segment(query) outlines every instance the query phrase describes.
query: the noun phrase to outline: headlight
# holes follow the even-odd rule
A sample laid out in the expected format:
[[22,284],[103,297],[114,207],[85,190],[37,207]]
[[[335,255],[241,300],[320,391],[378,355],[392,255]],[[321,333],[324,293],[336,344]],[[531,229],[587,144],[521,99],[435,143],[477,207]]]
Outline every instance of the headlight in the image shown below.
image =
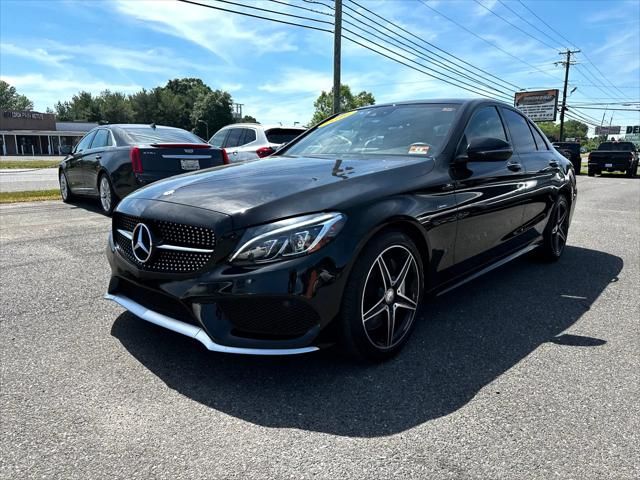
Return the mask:
[[346,220],[345,215],[338,213],[322,213],[297,217],[248,229],[243,236],[240,247],[231,257],[231,263],[262,263],[285,259],[303,255],[316,251],[332,240],[342,228]]

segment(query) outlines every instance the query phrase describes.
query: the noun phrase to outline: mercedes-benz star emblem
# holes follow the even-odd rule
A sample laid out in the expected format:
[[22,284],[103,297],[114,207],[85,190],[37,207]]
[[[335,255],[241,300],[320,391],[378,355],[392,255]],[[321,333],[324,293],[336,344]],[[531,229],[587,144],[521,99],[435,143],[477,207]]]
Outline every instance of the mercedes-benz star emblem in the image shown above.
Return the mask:
[[138,223],[135,227],[132,233],[131,243],[134,256],[140,263],[146,263],[151,257],[153,249],[153,241],[151,233],[148,227],[142,223]]

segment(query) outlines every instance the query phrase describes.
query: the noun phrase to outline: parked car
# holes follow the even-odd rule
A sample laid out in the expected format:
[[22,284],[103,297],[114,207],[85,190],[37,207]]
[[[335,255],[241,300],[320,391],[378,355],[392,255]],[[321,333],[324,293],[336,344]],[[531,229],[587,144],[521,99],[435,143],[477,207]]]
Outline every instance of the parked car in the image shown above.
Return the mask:
[[573,164],[576,175],[580,174],[582,158],[581,157],[581,152],[580,143],[576,142],[554,142],[553,146],[560,151],[568,154],[567,158],[569,158]]
[[588,159],[588,175],[593,176],[600,174],[604,171],[610,172],[619,171],[625,172],[628,177],[634,177],[637,171],[639,158],[636,146],[631,142],[604,142],[599,145],[598,149],[590,153]]
[[298,127],[269,126],[255,123],[239,123],[225,126],[213,135],[209,142],[213,146],[225,149],[231,162],[243,161],[266,157],[272,154],[283,145],[305,132],[306,128]]
[[238,163],[157,182],[126,197],[114,213],[107,254],[112,273],[107,296],[142,319],[198,340],[211,351],[264,355],[305,353],[338,342],[356,358],[383,360],[398,352],[408,339],[425,295],[441,294],[532,250],[547,260],[557,260],[563,253],[577,194],[574,167],[548,143],[538,127],[510,105],[488,100],[433,100],[370,106],[335,116],[309,130],[269,158],[260,161]]
[[119,200],[138,188],[158,180],[189,171],[212,167],[228,163],[228,158],[223,150],[211,146],[195,135],[182,129],[154,125],[126,124],[115,124],[96,127],[87,133],[61,162],[58,175],[62,201],[67,202],[72,201],[75,196],[87,196],[99,198],[102,211],[109,216]]

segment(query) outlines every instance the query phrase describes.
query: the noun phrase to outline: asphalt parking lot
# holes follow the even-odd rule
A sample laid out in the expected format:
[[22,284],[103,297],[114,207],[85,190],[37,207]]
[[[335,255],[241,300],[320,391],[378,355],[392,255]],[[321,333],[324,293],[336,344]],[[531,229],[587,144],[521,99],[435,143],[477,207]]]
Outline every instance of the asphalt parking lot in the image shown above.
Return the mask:
[[525,257],[426,304],[421,321],[406,349],[393,361],[377,366],[355,366],[331,350],[305,356],[281,358],[243,357],[209,353],[200,344],[132,317],[117,306],[102,299],[110,275],[104,252],[109,222],[91,202],[71,206],[56,202],[0,205],[1,397],[0,478],[310,478],[595,479],[632,479],[640,476],[640,311],[640,180],[615,177],[579,178],[579,201],[563,259],[550,266]]

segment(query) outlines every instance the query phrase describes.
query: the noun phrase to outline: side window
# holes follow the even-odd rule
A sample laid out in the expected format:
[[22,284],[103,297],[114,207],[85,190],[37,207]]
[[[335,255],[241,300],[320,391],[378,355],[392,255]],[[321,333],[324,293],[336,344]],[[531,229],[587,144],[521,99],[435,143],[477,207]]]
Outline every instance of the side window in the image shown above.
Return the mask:
[[95,135],[96,131],[91,131],[84,137],[79,142],[74,149],[74,153],[79,153],[90,148],[91,143]]
[[111,140],[109,131],[105,129],[99,129],[96,133],[93,140],[91,144],[91,149],[96,148],[105,147],[111,145]]
[[549,148],[548,144],[543,138],[535,126],[529,124],[530,127],[537,145],[538,150],[549,150]]
[[475,138],[486,137],[496,138],[507,141],[505,130],[499,115],[495,107],[483,107],[476,111],[472,116],[466,127],[459,153],[464,154],[469,143]]
[[248,129],[244,129],[244,136],[241,144],[244,145],[255,141],[256,139],[256,132],[252,129],[246,128]]
[[240,145],[240,142],[243,135],[243,129],[239,128],[231,128],[225,143],[225,148],[232,147],[236,147]]
[[216,133],[209,141],[210,144],[216,147],[222,147],[225,138],[228,132],[228,130],[221,130]]
[[523,116],[512,110],[504,108],[506,109],[502,109],[506,123],[510,131],[514,148],[519,153],[528,153],[536,151],[536,144],[527,121]]

